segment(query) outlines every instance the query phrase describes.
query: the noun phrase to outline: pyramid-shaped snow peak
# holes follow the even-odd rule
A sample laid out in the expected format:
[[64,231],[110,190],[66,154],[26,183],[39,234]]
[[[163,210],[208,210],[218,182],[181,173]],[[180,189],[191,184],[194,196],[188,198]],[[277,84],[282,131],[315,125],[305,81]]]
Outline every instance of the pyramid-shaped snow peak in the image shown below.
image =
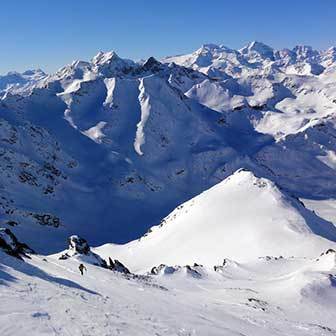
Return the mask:
[[298,201],[281,192],[273,183],[266,179],[255,177],[251,172],[239,170],[225,180],[178,207],[158,225],[154,227],[142,238],[124,245],[105,245],[97,249],[101,255],[113,255],[124,262],[135,270],[145,270],[158,264],[181,265],[190,264],[195,262],[211,266],[221,263],[225,257],[240,261],[254,259],[265,256],[309,256],[314,257],[327,248],[335,246],[336,230],[331,224],[321,219],[307,209]]

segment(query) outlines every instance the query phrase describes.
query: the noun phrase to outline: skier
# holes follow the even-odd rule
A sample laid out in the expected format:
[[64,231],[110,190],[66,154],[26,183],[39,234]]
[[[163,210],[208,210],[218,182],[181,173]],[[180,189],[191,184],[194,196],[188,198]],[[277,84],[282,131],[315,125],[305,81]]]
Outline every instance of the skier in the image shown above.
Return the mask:
[[81,273],[82,276],[83,274],[85,269],[85,271],[87,271],[86,267],[82,264],[80,264],[79,267],[79,269]]

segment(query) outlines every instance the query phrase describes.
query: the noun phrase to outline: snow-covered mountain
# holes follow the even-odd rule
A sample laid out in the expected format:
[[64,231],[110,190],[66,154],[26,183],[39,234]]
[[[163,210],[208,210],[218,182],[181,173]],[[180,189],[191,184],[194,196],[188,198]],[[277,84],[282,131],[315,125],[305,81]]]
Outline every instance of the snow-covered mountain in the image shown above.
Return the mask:
[[[73,232],[93,236],[93,242],[124,241],[137,237],[176,206],[225,178],[237,169],[243,167],[268,178],[296,196],[332,198],[335,194],[335,172],[333,168],[335,104],[334,63],[332,48],[326,52],[318,52],[306,47],[296,47],[291,52],[277,51],[258,42],[254,42],[236,52],[223,46],[206,45],[191,55],[167,58],[161,63],[152,58],[140,63],[122,59],[113,52],[100,53],[89,62],[77,61],[46,77],[32,72],[30,86],[17,95],[17,91],[8,87],[1,106],[2,162],[2,207],[7,220],[18,223],[14,230],[25,232],[25,236],[38,248],[47,248],[38,244],[41,240],[39,227],[41,223],[49,227],[40,233],[55,236],[51,245]],[[303,63],[325,66],[321,74],[293,72],[290,67]]]
[[[254,42],[239,50],[233,50],[222,46],[206,45],[190,55],[169,57],[160,62],[152,57],[146,61],[136,62],[120,58],[115,52],[99,53],[90,61],[77,61],[48,76],[39,71],[25,73],[26,83],[21,85],[21,79],[7,87],[0,105],[1,128],[1,209],[4,222],[17,223],[12,229],[19,235],[20,231],[30,245],[43,252],[57,252],[66,237],[74,233],[90,237],[94,245],[111,242],[125,242],[139,237],[177,206],[226,178],[239,168],[246,168],[257,176],[268,178],[294,197],[335,199],[335,116],[336,102],[334,48],[321,52],[305,47],[277,51],[259,42]],[[319,73],[300,71],[307,66],[322,68]],[[46,245],[40,237],[50,241]]]
[[262,256],[282,256],[288,258],[292,256],[303,257],[314,257],[324,250],[336,247],[336,243],[330,241],[336,241],[336,227],[329,222],[320,218],[304,207],[302,203],[281,192],[272,182],[263,178],[256,178],[251,172],[243,171],[238,171],[225,180],[187,202],[179,206],[161,222],[159,226],[152,227],[146,235],[137,240],[121,246],[107,244],[96,249],[97,253],[105,257],[112,255],[116,257],[136,271],[144,272],[161,263],[172,265],[191,265],[195,263],[209,266],[218,265],[226,258],[238,261],[248,261],[255,260]]
[[0,97],[2,97],[8,92],[22,94],[29,91],[30,88],[48,76],[40,69],[36,70],[28,70],[22,73],[14,72],[10,72],[5,75],[0,76]]
[[[208,43],[190,54],[136,62],[121,58],[114,52],[100,52],[90,61],[75,61],[49,76],[39,70],[0,76],[0,294],[4,304],[0,310],[0,335],[25,335],[34,331],[34,335],[105,335],[115,334],[138,335],[332,335],[336,333],[335,316],[336,169],[336,48],[319,51],[305,45],[277,51],[261,42],[253,42],[238,50]],[[175,315],[183,316],[183,321],[176,321]]]

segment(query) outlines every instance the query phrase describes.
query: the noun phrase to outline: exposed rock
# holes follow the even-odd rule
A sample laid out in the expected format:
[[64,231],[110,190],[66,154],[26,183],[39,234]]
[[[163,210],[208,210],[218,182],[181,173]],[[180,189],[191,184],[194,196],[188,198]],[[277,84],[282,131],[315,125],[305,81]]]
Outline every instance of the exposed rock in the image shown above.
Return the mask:
[[0,249],[1,249],[8,254],[22,260],[22,256],[30,258],[27,254],[31,254],[35,252],[29,247],[26,244],[19,242],[15,235],[12,233],[10,229],[6,228],[0,228]]
[[194,277],[199,278],[203,275],[196,269],[203,268],[203,266],[195,263],[192,267],[190,265],[182,266],[177,266],[179,265],[173,266],[168,266],[164,264],[159,264],[161,265],[152,268],[150,274],[153,275],[168,275],[176,273],[184,272]]
[[60,219],[56,216],[49,214],[39,214],[35,213],[31,215],[38,221],[36,222],[41,225],[52,226],[56,228],[60,226],[61,224],[61,223]]
[[90,251],[90,248],[86,240],[83,238],[76,235],[73,235],[68,238],[68,242],[69,250],[73,250],[73,251],[78,253],[87,255]]
[[165,274],[174,274],[172,273],[176,272],[176,267],[168,266],[164,264],[160,264],[159,266],[156,266],[152,268],[150,274],[154,275]]
[[7,225],[12,226],[17,226],[18,224],[16,221],[12,220],[8,220],[6,223]]
[[76,257],[83,261],[94,265],[103,267],[107,269],[107,262],[103,259],[97,254],[91,251],[88,242],[83,238],[76,235],[73,235],[68,238],[68,249],[66,253],[62,254],[59,258],[61,260],[65,260],[72,257]]
[[325,252],[320,255],[322,256],[327,254],[336,253],[336,251],[335,250],[330,248],[331,249],[329,249]]
[[224,257],[223,264],[221,265],[215,265],[214,267],[214,271],[218,272],[222,272],[224,269],[225,268],[229,266],[237,266],[236,262],[233,261],[229,259],[225,258]]
[[112,260],[109,256],[109,263],[108,267],[110,270],[126,274],[131,274],[131,273],[127,267],[125,266],[119,261],[115,259],[116,260]]

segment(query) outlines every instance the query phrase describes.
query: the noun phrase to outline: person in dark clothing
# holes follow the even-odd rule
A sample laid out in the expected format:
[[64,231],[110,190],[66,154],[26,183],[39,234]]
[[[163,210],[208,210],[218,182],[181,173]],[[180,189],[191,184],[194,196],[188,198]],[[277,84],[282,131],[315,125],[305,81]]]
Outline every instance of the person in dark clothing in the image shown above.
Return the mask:
[[79,265],[79,269],[81,273],[82,276],[84,274],[84,270],[87,271],[86,267],[82,264]]

